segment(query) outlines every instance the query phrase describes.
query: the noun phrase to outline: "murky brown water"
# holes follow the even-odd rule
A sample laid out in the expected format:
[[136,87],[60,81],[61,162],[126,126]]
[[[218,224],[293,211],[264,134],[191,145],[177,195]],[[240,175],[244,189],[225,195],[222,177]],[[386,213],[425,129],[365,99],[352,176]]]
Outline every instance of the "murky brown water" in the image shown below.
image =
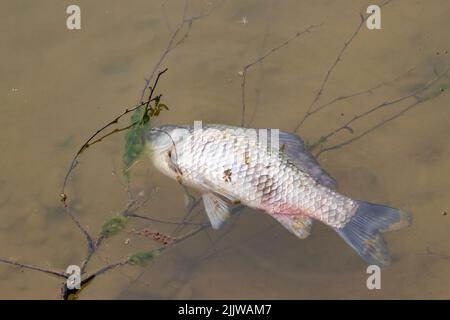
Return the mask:
[[[442,215],[443,210],[450,213],[450,95],[445,92],[418,105],[401,116],[345,147],[321,154],[319,161],[338,181],[342,192],[355,198],[410,209],[414,214],[414,224],[410,229],[387,235],[394,263],[382,271],[382,290],[366,289],[366,265],[331,229],[317,223],[311,238],[298,240],[268,217],[249,210],[243,212],[227,234],[212,249],[210,241],[224,232],[202,233],[167,252],[147,267],[128,267],[102,275],[82,293],[81,298],[384,298],[450,298],[450,214]],[[0,55],[0,137],[2,153],[0,160],[0,256],[38,265],[64,269],[70,264],[79,264],[86,251],[84,238],[63,212],[58,196],[65,172],[77,147],[95,129],[138,100],[144,77],[148,76],[164,48],[182,13],[183,3],[174,1],[79,1],[82,12],[82,31],[68,31],[65,26],[67,1],[30,1],[1,1],[0,6],[0,29],[2,44]],[[251,126],[293,129],[313,99],[328,69],[359,22],[359,11],[365,12],[367,1],[255,1],[226,1],[208,16],[196,21],[184,42],[169,54],[163,65],[169,68],[158,88],[171,110],[159,117],[157,123],[191,123],[195,120],[217,123],[240,124],[241,68],[311,24],[324,24],[292,42],[250,69],[247,78],[247,121]],[[373,92],[341,101],[308,119],[299,132],[306,140],[314,140],[372,106],[412,92],[433,78],[433,66],[439,74],[450,65],[448,31],[450,27],[450,3],[446,1],[394,1],[382,8],[382,30],[369,31],[364,25],[334,71],[317,106],[338,97],[360,91],[394,79],[417,65],[417,70]],[[125,206],[127,199],[123,186],[119,182],[123,136],[115,136],[85,153],[70,185],[71,203],[81,220],[93,234],[100,229],[102,223]],[[151,201],[141,212],[159,219],[180,220],[184,213],[183,193],[178,184],[158,174],[145,160],[133,172],[133,188],[149,193],[157,186]],[[0,264],[0,298],[58,298],[61,279]],[[149,241],[124,232],[107,240],[93,259],[89,272],[105,263],[117,261],[150,245]],[[413,99],[384,109],[353,127],[356,134],[397,113]],[[191,1],[188,16],[212,7],[217,2]],[[324,145],[330,146],[353,136],[345,130]],[[134,220],[126,228],[153,226]],[[157,225],[158,230],[169,232],[171,226]],[[248,24],[238,23],[247,17]]]

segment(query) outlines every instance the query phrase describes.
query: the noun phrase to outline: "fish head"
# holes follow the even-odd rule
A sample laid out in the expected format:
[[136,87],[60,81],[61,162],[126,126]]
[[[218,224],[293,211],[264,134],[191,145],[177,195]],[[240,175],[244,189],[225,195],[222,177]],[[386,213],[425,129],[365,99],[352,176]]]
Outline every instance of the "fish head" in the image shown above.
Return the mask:
[[164,174],[175,179],[179,172],[176,164],[177,150],[177,146],[190,132],[188,126],[166,125],[158,127],[152,128],[146,133],[146,148],[156,168]]
[[189,129],[187,126],[167,125],[156,127],[157,128],[151,128],[146,135],[146,143],[149,149],[154,153],[162,153],[167,152],[171,149],[175,147],[183,138],[189,134]]

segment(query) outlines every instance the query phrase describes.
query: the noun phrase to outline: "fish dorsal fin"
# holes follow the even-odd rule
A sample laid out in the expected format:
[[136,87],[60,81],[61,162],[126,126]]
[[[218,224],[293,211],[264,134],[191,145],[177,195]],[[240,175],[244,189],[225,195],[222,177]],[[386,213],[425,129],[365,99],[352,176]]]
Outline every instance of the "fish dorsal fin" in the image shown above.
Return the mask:
[[317,161],[314,157],[305,147],[303,140],[298,136],[294,134],[282,131],[279,131],[279,146],[281,151],[297,166],[305,171],[309,174],[321,184],[328,187],[332,189],[337,189],[337,183],[326,171],[322,169]]
[[202,195],[202,196],[206,213],[207,213],[213,229],[219,229],[223,224],[230,216],[230,208],[226,202],[222,199],[215,195],[211,193],[206,193]]
[[307,238],[310,234],[313,221],[312,219],[306,216],[302,215],[298,215],[292,216],[294,215],[280,214],[273,214],[272,216],[288,230],[299,238],[303,239]]

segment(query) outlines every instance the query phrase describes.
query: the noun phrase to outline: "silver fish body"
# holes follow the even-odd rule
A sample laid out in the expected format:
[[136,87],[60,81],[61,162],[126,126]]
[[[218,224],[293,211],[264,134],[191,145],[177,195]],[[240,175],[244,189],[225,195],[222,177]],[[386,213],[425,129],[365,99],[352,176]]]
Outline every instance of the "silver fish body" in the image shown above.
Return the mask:
[[335,229],[366,261],[372,264],[385,265],[389,263],[389,257],[385,243],[380,235],[380,231],[402,227],[409,222],[408,215],[396,209],[355,200],[337,192],[335,182],[319,165],[305,148],[302,140],[296,135],[276,130],[269,130],[264,134],[257,130],[221,125],[208,125],[203,127],[181,126],[165,126],[151,130],[147,136],[148,147],[154,164],[161,172],[187,186],[195,188],[202,192],[206,211],[214,228],[219,228],[230,214],[230,205],[238,203],[267,213],[300,238],[309,236],[313,219],[318,220]]

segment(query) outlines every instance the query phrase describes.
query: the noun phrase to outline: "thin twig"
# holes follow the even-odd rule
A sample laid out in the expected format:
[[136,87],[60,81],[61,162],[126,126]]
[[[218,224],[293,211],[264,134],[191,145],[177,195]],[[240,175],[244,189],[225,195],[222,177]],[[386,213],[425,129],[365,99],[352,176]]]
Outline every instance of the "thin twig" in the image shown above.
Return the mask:
[[149,217],[148,216],[137,213],[130,213],[126,216],[131,217],[133,217],[141,219],[158,223],[163,224],[178,225],[176,226],[185,225],[202,225],[199,223],[194,223],[183,221],[180,222],[163,220]]
[[7,264],[8,264],[22,268],[31,270],[38,271],[56,276],[63,278],[67,278],[67,274],[65,272],[56,270],[33,265],[29,264],[22,263],[8,259],[4,258],[0,258],[0,262]]
[[[85,273],[87,266],[96,250],[99,248],[105,238],[104,234],[99,234],[96,239],[93,243],[92,249],[88,251],[88,253],[82,264],[81,268],[81,274]],[[125,208],[120,214],[126,217],[130,214],[131,211],[140,208],[140,205],[136,206],[136,208],[133,208],[133,205],[137,202],[134,200],[128,202],[126,207]]]
[[[258,72],[258,77],[255,82],[255,101],[253,110],[247,125],[250,126],[253,121],[255,116],[258,111],[261,104],[261,87],[265,76],[264,71],[264,61],[260,61],[258,64],[259,69]],[[270,32],[269,33],[273,19],[273,1],[269,1],[268,12],[268,17],[265,19],[266,23],[266,28],[263,39],[261,45],[259,55],[262,55],[264,52],[266,47]]]
[[[202,224],[193,230],[182,236],[183,237],[174,238],[172,242],[168,244],[164,245],[161,246],[156,249],[152,250],[156,252],[156,251],[160,253],[173,246],[187,239],[192,237],[202,231],[212,226],[208,223],[204,223],[206,224]],[[104,266],[96,271],[87,277],[95,276],[98,276],[105,273],[106,272],[111,270],[131,263],[129,259],[128,258],[124,260]]]
[[[149,84],[153,78],[156,72],[160,67],[162,63],[171,51],[185,41],[191,29],[192,25],[194,21],[199,20],[210,15],[210,14],[224,3],[224,1],[220,1],[220,2],[205,13],[195,16],[188,18],[186,18],[187,11],[189,2],[185,1],[181,21],[173,31],[166,46],[153,68],[151,72],[149,77],[144,79],[145,83],[140,96],[139,102],[142,103],[147,89]],[[178,42],[174,42],[178,35],[185,25],[187,25],[187,30]]]
[[244,127],[245,125],[246,99],[245,95],[246,89],[246,76],[249,69],[253,66],[261,62],[269,56],[273,54],[293,41],[304,34],[309,33],[312,28],[318,27],[323,24],[317,25],[311,25],[303,31],[297,33],[292,37],[281,44],[273,48],[257,59],[250,63],[244,66],[241,71],[242,80],[241,85],[241,126]]
[[114,133],[130,128],[139,122],[136,122],[129,126],[125,128],[113,130],[112,132],[108,133],[96,140],[94,140],[97,136],[112,125],[116,125],[121,118],[126,115],[130,113],[143,106],[145,106],[147,112],[151,102],[154,101],[153,96],[154,91],[158,82],[160,78],[168,69],[166,68],[159,72],[153,86],[150,89],[150,93],[148,99],[144,102],[139,103],[138,105],[130,109],[126,108],[122,113],[93,133],[83,144],[76,153],[73,158],[70,165],[68,170],[66,173],[62,187],[60,196],[63,203],[66,208],[67,204],[67,198],[66,189],[69,178],[78,163],[78,159],[83,152],[92,144],[96,143],[100,141],[106,137]]
[[389,81],[380,83],[368,89],[363,90],[355,92],[350,94],[344,95],[339,96],[333,99],[328,102],[321,105],[315,109],[310,112],[309,116],[311,116],[316,113],[330,106],[339,101],[347,100],[348,99],[362,95],[366,94],[371,93],[376,90],[387,85],[395,82],[409,74],[417,68],[417,66],[415,66],[407,71],[401,75]]
[[310,116],[312,109],[321,96],[326,86],[331,75],[338,64],[341,60],[344,53],[361,30],[363,23],[364,25],[365,18],[360,14],[360,21],[356,29],[348,40],[344,44],[343,48],[339,52],[336,58],[332,64],[327,71],[323,80],[317,92],[297,126],[294,128],[294,132],[297,132],[303,124],[308,117]]
[[197,200],[196,199],[188,209],[187,207],[187,211],[181,222],[181,224],[172,232],[172,236],[176,235],[183,227],[185,222],[189,221],[188,220],[191,216],[194,211],[195,208],[201,203],[202,199],[200,196]]
[[450,69],[449,67],[446,71],[439,75],[434,79],[424,86],[410,94],[401,97],[390,101],[384,102],[373,107],[366,111],[355,116],[350,120],[345,123],[329,133],[324,136],[324,141],[333,136],[341,130],[348,129],[352,132],[353,131],[350,126],[353,122],[390,105],[396,104],[407,99],[412,98],[416,98],[415,102],[409,105],[394,115],[383,120],[377,124],[366,130],[360,134],[335,145],[321,149],[315,156],[318,157],[325,152],[336,149],[340,148],[353,142],[370,133],[387,123],[406,113],[406,112],[423,102],[428,101],[435,97],[427,98],[422,98],[418,96],[421,92],[423,92],[428,89],[439,80],[443,77],[447,75]]
[[91,235],[89,233],[86,228],[84,228],[80,221],[68,206],[66,206],[64,207],[66,212],[77,227],[83,234],[85,237],[87,241],[88,247],[88,252],[92,251],[95,248],[93,239]]
[[[353,41],[357,36],[361,30],[363,25],[369,16],[365,17],[361,12],[360,15],[360,21],[355,30],[347,41],[345,41],[344,45],[338,53],[337,57],[328,69],[317,92],[300,121],[296,126],[293,131],[296,132],[298,131],[306,120],[312,113],[313,108],[322,95],[330,78],[331,75],[341,60],[345,52],[350,46]],[[390,3],[393,0],[388,0],[379,5],[382,7]]]
[[61,191],[62,200],[65,205],[66,199],[66,192],[65,192],[69,177],[77,165],[78,163],[78,159],[81,154],[85,149],[89,147],[90,142],[98,135],[109,127],[118,123],[119,120],[128,113],[132,112],[140,107],[145,105],[145,102],[144,102],[131,109],[126,109],[119,115],[99,129],[94,132],[83,144],[79,149],[74,156],[67,172],[65,176]]
[[432,250],[428,247],[426,249],[427,254],[434,256],[437,256],[444,259],[450,260],[450,255],[445,254],[437,252],[436,252]]

